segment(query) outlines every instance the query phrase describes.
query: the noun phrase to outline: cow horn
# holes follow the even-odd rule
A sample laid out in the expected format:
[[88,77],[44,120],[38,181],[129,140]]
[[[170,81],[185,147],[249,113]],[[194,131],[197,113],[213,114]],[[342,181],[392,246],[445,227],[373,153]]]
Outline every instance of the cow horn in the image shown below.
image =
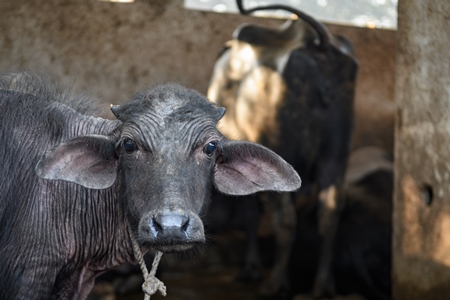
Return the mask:
[[215,118],[216,124],[220,119],[224,118],[223,117],[226,112],[226,108],[222,107],[216,107],[215,110]]
[[329,45],[330,45],[332,36],[327,27],[320,22],[315,19],[307,14],[301,11],[288,6],[282,5],[271,5],[252,8],[247,10],[243,8],[242,0],[237,0],[237,5],[241,14],[248,15],[256,11],[263,10],[273,10],[280,9],[288,11],[295,14],[298,18],[303,20],[306,22],[316,31],[319,38],[319,45],[320,49],[324,50],[328,49]]
[[120,111],[120,105],[115,105],[111,104],[110,107],[111,110],[115,117],[119,119]]

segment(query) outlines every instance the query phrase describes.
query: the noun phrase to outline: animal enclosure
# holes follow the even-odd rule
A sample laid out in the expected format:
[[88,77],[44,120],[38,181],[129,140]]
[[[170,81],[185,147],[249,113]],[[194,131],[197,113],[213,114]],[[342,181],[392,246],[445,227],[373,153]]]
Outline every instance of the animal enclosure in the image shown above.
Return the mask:
[[[441,295],[448,295],[450,272],[448,234],[450,230],[448,218],[449,176],[448,132],[449,96],[448,84],[450,76],[448,68],[450,40],[448,34],[448,17],[450,6],[446,1],[399,0],[399,31],[362,28],[326,24],[332,33],[343,35],[353,43],[359,66],[355,95],[355,123],[351,149],[355,150],[365,146],[378,146],[391,157],[395,154],[394,215],[393,256],[393,295],[395,299],[443,299]],[[51,73],[73,87],[75,91],[88,93],[101,99],[106,109],[111,104],[121,104],[132,94],[150,85],[174,81],[206,94],[215,62],[223,45],[239,25],[249,22],[275,28],[282,24],[284,20],[186,10],[181,0],[139,0],[129,4],[87,0],[39,1],[19,0],[0,1],[0,72],[28,69]],[[233,281],[237,271],[244,238],[242,232],[234,231],[227,235],[211,237],[207,242],[211,247],[202,249],[193,261],[187,258],[165,261],[166,274],[168,281],[168,299],[199,298],[198,294],[190,293],[190,289],[200,289],[211,285],[230,290],[236,288],[236,293],[205,289],[205,299],[217,298],[222,293],[230,298],[242,299],[257,290],[256,284],[242,285]],[[273,234],[268,216],[259,229],[260,243],[269,250],[267,256],[262,257],[263,264],[270,267],[272,251],[270,240]],[[189,272],[200,269],[204,276],[197,285]],[[236,255],[226,251],[230,247]],[[217,281],[208,281],[214,275]],[[114,118],[109,112],[105,117]]]

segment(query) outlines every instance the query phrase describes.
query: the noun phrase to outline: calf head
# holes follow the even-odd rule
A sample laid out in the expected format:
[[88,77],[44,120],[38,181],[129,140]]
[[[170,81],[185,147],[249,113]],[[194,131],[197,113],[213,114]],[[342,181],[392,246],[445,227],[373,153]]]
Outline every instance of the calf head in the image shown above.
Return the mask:
[[234,195],[244,195],[264,190],[287,191],[298,189],[301,183],[300,178],[291,166],[270,150],[254,143],[227,140],[216,128],[217,123],[225,113],[225,109],[217,107],[195,91],[183,87],[179,85],[172,84],[157,87],[136,95],[129,103],[112,107],[113,112],[120,122],[116,130],[105,135],[91,135],[79,136],[63,143],[51,150],[41,159],[36,168],[38,176],[46,179],[71,181],[88,188],[99,189],[112,188],[125,205],[129,222],[133,229],[138,232],[138,239],[141,245],[153,247],[165,252],[184,250],[197,243],[204,241],[203,225],[199,215],[208,200],[213,186],[223,193]]

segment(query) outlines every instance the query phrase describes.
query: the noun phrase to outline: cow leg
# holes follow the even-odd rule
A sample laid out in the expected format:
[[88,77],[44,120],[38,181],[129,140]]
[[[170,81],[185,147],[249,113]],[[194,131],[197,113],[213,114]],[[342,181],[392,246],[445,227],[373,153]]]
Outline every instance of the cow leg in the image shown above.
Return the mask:
[[275,263],[269,278],[264,282],[259,291],[262,296],[273,296],[284,291],[288,290],[289,283],[287,271],[294,240],[295,238],[295,231],[297,219],[296,216],[295,207],[290,193],[282,193],[280,194],[270,194],[271,199],[267,199],[268,194],[265,195],[264,200],[265,206],[272,212],[274,232],[276,243],[276,256]]
[[341,210],[343,205],[339,187],[335,185],[332,185],[327,188],[320,191],[318,196],[319,206],[318,227],[321,238],[321,249],[313,291],[314,298],[321,298],[333,296],[334,292],[334,282],[332,274],[332,268],[334,244]]
[[364,260],[363,253],[360,249],[356,249],[352,247],[350,250],[355,266],[356,271],[359,276],[362,280],[362,287],[366,292],[367,295],[371,295],[371,299],[386,300],[390,299],[390,297],[382,292],[381,290],[377,288],[370,274],[365,261]]
[[258,282],[261,278],[261,265],[258,245],[257,234],[257,228],[248,228],[247,232],[245,260],[243,269],[240,272],[238,278],[240,281],[251,282]]
[[241,281],[254,282],[261,280],[261,263],[258,245],[258,232],[261,216],[260,206],[258,197],[250,196],[239,204],[244,206],[238,211],[244,212],[244,215],[240,217],[243,221],[246,234],[245,246],[245,256],[244,265],[237,278]]

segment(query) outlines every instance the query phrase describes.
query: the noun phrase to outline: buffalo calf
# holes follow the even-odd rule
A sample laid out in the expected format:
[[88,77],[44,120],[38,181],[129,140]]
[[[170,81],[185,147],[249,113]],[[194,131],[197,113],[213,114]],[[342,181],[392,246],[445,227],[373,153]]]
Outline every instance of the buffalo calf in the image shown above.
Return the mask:
[[152,248],[165,252],[183,251],[205,241],[203,224],[200,218],[213,186],[223,193],[237,195],[249,194],[262,190],[290,191],[300,188],[300,179],[293,168],[272,151],[253,143],[227,140],[216,128],[226,109],[215,106],[199,93],[176,84],[158,86],[136,94],[129,102],[111,108],[117,120],[109,120],[98,117],[93,112],[92,99],[72,96],[40,76],[29,73],[7,74],[0,77],[0,226],[0,299],[82,299],[87,296],[98,274],[127,262],[135,262],[129,234],[130,228],[144,252]]

